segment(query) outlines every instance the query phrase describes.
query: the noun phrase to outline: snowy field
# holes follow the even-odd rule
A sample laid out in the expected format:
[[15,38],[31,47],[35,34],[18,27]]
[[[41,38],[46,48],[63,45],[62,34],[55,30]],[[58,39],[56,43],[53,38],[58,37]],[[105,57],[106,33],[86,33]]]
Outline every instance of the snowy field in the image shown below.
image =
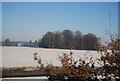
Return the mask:
[[45,64],[50,63],[56,66],[60,66],[61,64],[58,59],[58,56],[60,56],[64,53],[70,53],[72,50],[73,54],[73,58],[76,60],[80,58],[85,59],[83,60],[89,61],[91,56],[92,58],[93,56],[93,61],[97,62],[95,61],[97,60],[95,59],[100,58],[101,55],[98,53],[96,52],[98,51],[91,51],[77,50],[73,50],[57,49],[52,49],[40,48],[24,47],[15,47],[9,46],[11,47],[4,47],[6,46],[2,47],[2,67],[21,67],[25,66],[23,67],[28,66],[38,66],[38,64],[33,58],[33,56],[34,58],[33,53],[37,52],[35,53],[38,53],[38,56],[40,56],[42,60],[43,63]]

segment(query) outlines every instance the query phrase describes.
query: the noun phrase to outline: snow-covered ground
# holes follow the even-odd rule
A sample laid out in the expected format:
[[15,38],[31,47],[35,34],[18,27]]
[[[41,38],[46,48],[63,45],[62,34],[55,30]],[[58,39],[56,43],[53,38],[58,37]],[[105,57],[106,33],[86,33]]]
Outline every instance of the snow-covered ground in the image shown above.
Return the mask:
[[98,51],[93,51],[77,50],[73,50],[57,49],[52,49],[40,48],[24,47],[15,47],[9,46],[11,47],[3,46],[2,49],[2,67],[16,67],[31,66],[38,66],[38,64],[33,58],[33,56],[34,58],[33,53],[37,52],[35,53],[38,53],[38,56],[40,56],[42,60],[43,63],[46,64],[47,64],[47,62],[52,64],[56,66],[62,65],[61,64],[58,59],[58,56],[60,56],[64,53],[70,53],[72,50],[73,54],[73,58],[77,60],[77,59],[81,58],[87,61],[89,61],[91,56],[92,58],[93,56],[93,59],[95,62],[98,57],[99,59],[101,55],[98,53],[96,52]]

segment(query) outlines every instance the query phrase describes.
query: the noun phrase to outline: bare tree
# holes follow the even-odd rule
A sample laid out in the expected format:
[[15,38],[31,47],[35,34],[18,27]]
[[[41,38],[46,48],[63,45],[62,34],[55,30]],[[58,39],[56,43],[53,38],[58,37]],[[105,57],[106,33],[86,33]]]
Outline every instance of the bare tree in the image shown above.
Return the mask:
[[82,49],[82,33],[80,31],[76,31],[75,33],[74,42],[74,48],[77,49]]
[[95,50],[95,45],[99,44],[98,43],[98,39],[94,34],[88,33],[86,36],[85,34],[83,38],[84,40],[84,49],[87,50]]
[[97,45],[99,40],[98,39],[94,34],[89,33],[83,36],[82,37],[82,33],[80,31],[76,31],[75,33],[69,30],[65,30],[61,32],[58,31],[54,32],[47,32],[42,38],[39,42],[39,46],[43,47],[52,48],[61,48],[65,49],[68,48],[72,48],[70,47],[77,49],[94,50],[95,49],[95,45]]
[[58,31],[54,33],[54,47],[57,48],[61,48],[62,38],[61,32]]
[[5,41],[5,45],[8,46],[10,46],[10,39],[6,39]]
[[53,44],[54,39],[53,41],[54,33],[52,32],[48,32],[43,36],[42,41],[42,45],[45,47],[53,48],[54,46],[54,42]]
[[62,33],[62,40],[63,40],[62,44],[63,48],[69,48],[69,47],[73,46],[73,36],[72,31],[68,30],[64,30]]

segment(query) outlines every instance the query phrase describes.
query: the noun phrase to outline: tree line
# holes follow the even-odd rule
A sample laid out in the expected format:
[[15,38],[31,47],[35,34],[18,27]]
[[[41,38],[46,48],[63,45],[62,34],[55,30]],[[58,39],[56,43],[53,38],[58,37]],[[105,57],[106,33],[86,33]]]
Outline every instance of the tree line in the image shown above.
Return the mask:
[[57,31],[53,32],[48,31],[50,32],[48,32],[44,35],[43,36],[39,41],[39,47],[49,48],[53,48],[66,49],[71,48],[81,50],[95,50],[95,48],[98,44],[99,42],[99,38],[95,35],[91,33],[85,34],[87,35],[81,35],[83,34],[79,31],[74,32],[70,30],[65,30],[61,32]]

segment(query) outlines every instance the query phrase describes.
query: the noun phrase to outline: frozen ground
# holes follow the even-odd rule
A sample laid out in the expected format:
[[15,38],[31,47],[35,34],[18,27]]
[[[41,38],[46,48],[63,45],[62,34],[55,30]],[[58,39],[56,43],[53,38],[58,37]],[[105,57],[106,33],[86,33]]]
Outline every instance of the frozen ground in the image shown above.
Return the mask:
[[50,49],[40,48],[24,47],[15,47],[9,46],[11,47],[4,47],[6,46],[2,47],[2,67],[16,67],[31,66],[38,66],[37,62],[33,59],[33,53],[36,53],[34,52],[38,53],[38,54],[41,58],[43,63],[47,64],[47,62],[50,63],[54,64],[52,65],[57,65],[57,66],[61,65],[58,59],[58,56],[62,55],[64,53],[70,53],[71,50],[73,53],[73,58],[76,59],[82,58],[83,59],[89,61],[91,56],[92,58],[93,56],[93,61],[95,61],[97,60],[95,59],[100,57],[100,54],[95,51],[91,51],[77,50],[73,50],[57,49]]

